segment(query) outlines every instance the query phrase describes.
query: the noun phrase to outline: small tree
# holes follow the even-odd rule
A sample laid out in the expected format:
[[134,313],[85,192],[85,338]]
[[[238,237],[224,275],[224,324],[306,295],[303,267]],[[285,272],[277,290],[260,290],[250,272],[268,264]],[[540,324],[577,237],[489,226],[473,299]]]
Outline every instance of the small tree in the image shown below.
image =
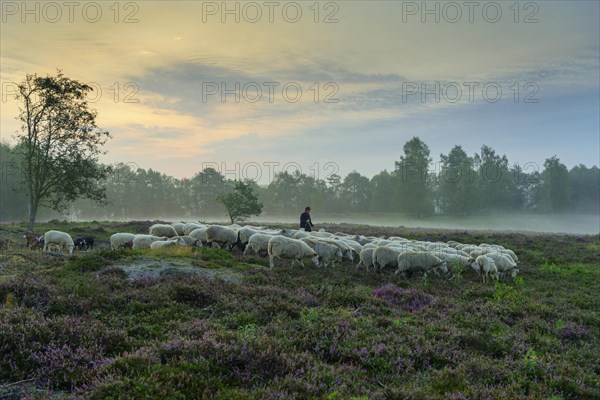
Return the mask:
[[22,104],[18,118],[21,122],[21,133],[16,136],[19,141],[16,150],[21,154],[24,180],[23,186],[28,198],[29,223],[28,228],[32,231],[39,205],[43,205],[60,212],[68,208],[69,204],[78,198],[86,197],[101,203],[105,202],[105,188],[99,187],[98,182],[106,177],[111,168],[99,164],[98,157],[101,152],[100,148],[110,136],[108,132],[100,130],[96,124],[97,111],[89,109],[86,99],[86,94],[94,89],[90,86],[66,77],[59,71],[56,76],[39,77],[35,75],[27,75],[25,79],[19,86],[19,92],[16,97]]
[[218,197],[217,201],[221,202],[225,207],[232,224],[238,221],[242,221],[253,215],[259,216],[262,213],[263,204],[258,201],[258,197],[255,193],[250,182],[237,181],[233,192]]

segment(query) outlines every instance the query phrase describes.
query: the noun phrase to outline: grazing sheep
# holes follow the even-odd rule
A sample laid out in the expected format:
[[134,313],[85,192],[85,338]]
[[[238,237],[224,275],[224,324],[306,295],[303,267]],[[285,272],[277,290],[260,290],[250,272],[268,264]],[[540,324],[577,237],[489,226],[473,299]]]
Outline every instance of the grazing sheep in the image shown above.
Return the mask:
[[384,239],[377,239],[371,242],[379,246],[384,246],[388,244],[392,243],[392,241]]
[[292,266],[297,263],[303,265],[300,260],[307,258],[310,258],[315,266],[319,266],[318,254],[306,244],[303,241],[286,237],[281,235],[274,236],[269,240],[267,249],[270,261],[270,267],[273,268],[275,264],[274,261],[275,258],[282,258],[293,259]]
[[417,251],[418,249],[416,246],[411,243],[392,242],[392,243],[387,244],[383,247],[386,247],[391,248],[399,252],[413,251]]
[[268,243],[271,238],[274,237],[273,235],[261,233],[256,233],[250,237],[247,245],[242,255],[247,255],[251,249],[257,255],[261,256],[261,251],[266,257],[268,247]]
[[180,245],[182,246],[186,246],[191,247],[196,246],[201,247],[202,245],[201,241],[191,236],[185,235],[183,236],[179,236],[172,239],[177,239],[180,241]]
[[38,235],[30,231],[23,236],[27,241],[27,247],[32,250],[40,248],[40,249],[44,247],[44,236],[42,235]]
[[360,262],[356,265],[356,269],[359,269],[363,265],[368,272],[373,265],[373,258],[372,254],[375,249],[375,247],[368,247],[365,245],[362,250],[359,254]]
[[354,240],[350,238],[342,238],[341,241],[352,248],[355,254],[359,254],[362,250],[363,246],[355,240]]
[[76,246],[79,251],[86,250],[93,250],[94,242],[94,238],[92,237],[79,237],[74,240],[75,247]]
[[150,248],[151,244],[156,241],[163,241],[167,239],[167,237],[163,236],[162,237],[151,235],[145,235],[141,234],[139,235],[135,235],[135,238],[133,240],[133,244],[132,248],[135,249],[145,249]]
[[395,273],[396,275],[421,271],[426,279],[428,271],[432,271],[439,275],[439,272],[446,273],[448,272],[446,262],[432,254],[427,252],[403,252],[398,256],[397,261],[398,268]]
[[467,253],[471,253],[472,251],[481,250],[482,248],[476,245],[468,244],[464,244],[460,246],[458,246],[458,249],[462,251]]
[[487,283],[487,278],[491,275],[493,279],[498,280],[498,272],[497,268],[493,259],[485,255],[479,255],[474,261],[473,268],[477,270],[481,274],[483,283]]
[[178,234],[174,227],[170,225],[162,224],[153,224],[149,229],[149,234],[153,236],[164,236],[169,238],[172,237],[178,236]]
[[231,228],[217,225],[213,225],[208,227],[206,233],[207,242],[209,245],[216,244],[219,248],[223,247],[232,250],[235,245],[239,242],[238,232]]
[[206,228],[206,226],[198,223],[192,223],[186,223],[183,228],[183,234],[185,235],[189,235],[193,230],[201,228]]
[[354,259],[355,250],[345,241],[311,234],[308,238],[311,239],[327,243],[332,244],[338,247],[342,253],[344,259],[348,260],[353,261]]
[[44,251],[51,245],[56,245],[60,247],[65,252],[68,248],[69,254],[72,254],[75,246],[72,237],[68,234],[64,232],[53,230],[49,230],[44,235]]
[[402,252],[401,250],[397,250],[392,247],[380,246],[375,248],[372,254],[372,262],[375,272],[381,272],[385,267],[396,268],[397,264],[398,257]]
[[493,252],[491,253],[486,253],[485,255],[493,260],[496,266],[498,273],[502,275],[510,273],[511,277],[514,279],[519,271],[516,263],[506,254]]
[[518,262],[518,258],[515,253],[511,250],[503,248],[497,247],[493,247],[489,246],[485,248],[477,255],[485,255],[494,254],[507,256],[509,258],[516,264]]
[[184,228],[186,224],[181,222],[177,223],[173,223],[171,224],[177,233],[178,236],[184,236],[183,228]]
[[204,228],[199,228],[195,229],[187,235],[197,240],[198,242],[203,244],[203,245],[207,243],[207,227],[202,227]]
[[245,246],[248,242],[250,237],[254,234],[259,233],[259,230],[256,229],[248,226],[243,226],[238,232],[240,243]]
[[302,239],[302,238],[310,236],[310,233],[303,230],[298,230],[292,237],[296,239]]
[[136,235],[129,233],[116,233],[110,236],[111,250],[117,250],[121,248],[133,248],[133,241]]
[[155,249],[166,248],[175,246],[179,245],[180,246],[186,246],[185,241],[180,239],[181,238],[174,238],[176,239],[163,240],[155,241],[150,244],[150,249]]
[[323,263],[323,267],[327,267],[330,261],[333,268],[335,267],[334,262],[336,258],[341,259],[343,255],[339,247],[333,244],[322,241],[315,240],[310,238],[303,238],[302,241],[306,243],[310,247],[318,254],[319,258],[319,264]]

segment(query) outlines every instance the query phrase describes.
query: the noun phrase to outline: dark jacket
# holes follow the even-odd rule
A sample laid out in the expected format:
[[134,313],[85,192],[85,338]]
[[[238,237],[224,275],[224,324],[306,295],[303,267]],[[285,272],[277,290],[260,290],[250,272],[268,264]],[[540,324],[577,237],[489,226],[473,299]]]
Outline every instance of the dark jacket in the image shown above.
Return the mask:
[[300,228],[304,228],[306,232],[307,231],[309,232],[312,230],[313,224],[311,220],[310,216],[307,212],[303,212],[300,217]]

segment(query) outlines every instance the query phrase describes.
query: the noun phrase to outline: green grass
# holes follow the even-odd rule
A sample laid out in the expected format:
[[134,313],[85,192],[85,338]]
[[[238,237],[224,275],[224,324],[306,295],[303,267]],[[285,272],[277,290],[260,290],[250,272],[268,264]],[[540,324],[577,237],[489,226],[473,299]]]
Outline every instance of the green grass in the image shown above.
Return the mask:
[[[513,249],[520,258],[520,277],[483,286],[468,268],[451,282],[431,276],[427,281],[356,271],[350,262],[329,269],[279,266],[271,271],[265,258],[247,257],[217,249],[178,248],[111,252],[102,248],[62,259],[16,248],[1,255],[0,288],[0,398],[68,398],[73,395],[93,399],[275,398],[362,399],[406,398],[425,399],[504,398],[519,399],[588,399],[600,397],[598,369],[600,314],[600,260],[598,236],[536,235],[483,232],[479,233],[343,226],[330,230],[478,243],[499,243]],[[157,268],[165,265],[195,269],[203,274],[178,274],[130,281],[124,267],[138,263]],[[128,231],[125,223],[47,224],[43,226],[98,236],[107,239],[113,231]],[[127,225],[135,231],[148,225],[147,221]]]

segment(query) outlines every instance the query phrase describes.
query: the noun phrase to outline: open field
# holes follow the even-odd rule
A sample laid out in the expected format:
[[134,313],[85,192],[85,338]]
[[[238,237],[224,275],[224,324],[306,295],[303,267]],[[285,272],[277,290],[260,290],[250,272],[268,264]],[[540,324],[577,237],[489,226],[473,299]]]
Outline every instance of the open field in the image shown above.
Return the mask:
[[151,221],[64,223],[39,224],[35,230],[61,229],[75,236],[92,235],[101,243],[93,252],[77,252],[69,259],[22,249],[24,224],[0,224],[0,235],[12,243],[0,256],[0,398],[181,399],[209,398],[338,399],[587,399],[600,398],[600,244],[599,235],[534,234],[416,228],[389,228],[360,225],[318,225],[330,231],[402,236],[422,240],[454,240],[465,243],[498,243],[514,250],[521,260],[519,278],[483,286],[469,270],[450,281],[437,277],[402,279],[387,272],[381,275],[357,270],[348,262],[329,269],[277,267],[269,271],[267,259],[205,248],[183,248],[110,252],[104,247],[113,232],[146,233]]

